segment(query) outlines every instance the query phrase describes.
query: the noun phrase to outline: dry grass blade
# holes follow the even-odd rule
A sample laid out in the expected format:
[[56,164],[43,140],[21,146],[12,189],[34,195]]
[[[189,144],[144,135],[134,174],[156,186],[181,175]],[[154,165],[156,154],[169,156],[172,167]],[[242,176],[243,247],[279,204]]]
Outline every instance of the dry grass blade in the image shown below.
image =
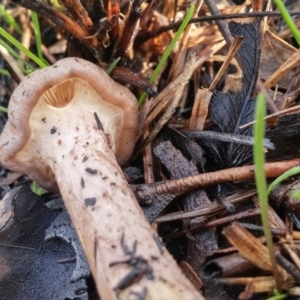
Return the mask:
[[[223,229],[223,233],[230,242],[241,254],[255,265],[264,270],[272,271],[272,266],[269,257],[268,249],[248,231],[236,222],[231,225]],[[283,271],[284,270],[279,269],[282,275]]]
[[283,247],[287,253],[288,253],[298,270],[300,270],[300,259],[298,253],[294,250],[295,246],[293,242],[288,243],[282,239],[281,242],[283,246]]
[[[271,119],[275,117],[278,117],[294,113],[299,113],[300,109],[300,105],[297,105],[284,110],[282,110],[264,117],[265,120],[267,120]],[[255,121],[253,121],[239,127],[239,129],[244,129],[255,124]]]
[[[224,278],[218,279],[219,284],[232,285],[242,285],[246,286],[247,291],[246,292],[249,296],[253,296],[254,293],[271,292],[275,286],[275,282],[274,277],[270,277],[266,276],[262,277],[258,277],[248,277],[228,278]],[[242,298],[242,296],[246,296],[243,291],[242,295],[240,295],[239,299],[250,299],[248,298]]]
[[203,228],[207,228],[211,227],[218,226],[232,222],[236,221],[240,219],[256,216],[258,216],[260,215],[260,211],[261,210],[253,208],[255,209],[250,209],[242,211],[242,212],[231,214],[228,216],[215,219],[216,220],[209,221],[203,224],[204,225],[201,224],[192,229],[191,232],[195,232],[200,229]]
[[148,144],[144,149],[143,157],[144,175],[144,179],[145,183],[153,183],[155,180],[153,169],[153,157],[151,144]]
[[217,84],[221,78],[228,67],[231,61],[235,56],[241,45],[243,40],[243,38],[239,37],[234,37],[231,44],[226,58],[224,62],[218,72],[210,86],[208,90],[211,92],[215,90]]
[[194,102],[193,108],[192,109],[192,113],[190,119],[189,125],[189,129],[194,130],[203,130],[204,126],[208,113],[208,107],[212,94],[213,93],[206,90],[200,89],[198,89]]
[[[268,28],[264,33],[263,37],[263,41],[261,49],[261,64],[259,72],[259,76],[265,81],[277,71],[283,63],[284,64],[297,50],[297,49],[279,37]],[[295,72],[291,72],[286,76],[281,78],[278,83],[281,88],[287,88]],[[300,64],[296,65],[299,66]]]
[[24,75],[17,64],[15,60],[9,53],[1,44],[0,47],[0,53],[7,63],[11,73],[14,78],[14,80],[18,83],[25,77]]
[[[188,218],[192,218],[204,216],[211,216],[218,213],[225,211],[225,209],[223,205],[217,202],[213,202],[213,203],[208,204],[200,209],[199,210],[195,210],[188,212],[179,212],[175,213],[167,214],[156,219],[155,221],[158,223],[178,220]],[[256,192],[255,190],[251,190],[241,194],[235,194],[225,198],[228,203],[235,204],[241,202],[248,199],[249,197],[253,196]]]
[[[286,227],[283,221],[282,220],[274,210],[273,208],[269,206],[268,209],[268,216],[270,224],[271,227],[274,228],[281,230],[284,232],[286,232]],[[252,199],[256,206],[259,207],[259,201],[257,197],[253,197],[253,199]]]
[[270,76],[264,84],[265,88],[268,89],[272,87],[283,77],[292,69],[296,67],[299,63],[300,59],[300,50],[298,50],[282,65],[281,65],[279,69]]

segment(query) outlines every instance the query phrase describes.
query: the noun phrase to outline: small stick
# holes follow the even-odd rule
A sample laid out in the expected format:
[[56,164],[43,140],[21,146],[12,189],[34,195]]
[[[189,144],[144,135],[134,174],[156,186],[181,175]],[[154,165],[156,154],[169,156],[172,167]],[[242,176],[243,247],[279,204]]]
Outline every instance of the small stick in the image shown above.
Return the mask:
[[[265,120],[271,119],[271,118],[283,116],[285,115],[298,113],[300,109],[300,105],[296,105],[298,106],[294,106],[269,115],[264,117]],[[240,130],[244,129],[253,125],[254,123],[255,125],[255,121],[253,121],[239,127]]]
[[[180,179],[158,182],[148,185],[144,184],[138,185],[134,187],[135,193],[139,201],[144,201],[152,195],[161,195],[174,194],[178,196],[201,187],[223,183],[244,180],[253,180],[254,178],[255,168],[253,164],[249,166],[237,167],[218,171],[201,174]],[[295,159],[286,161],[267,163],[265,165],[265,169],[266,177],[271,178],[277,177],[289,169],[300,165],[300,159]]]

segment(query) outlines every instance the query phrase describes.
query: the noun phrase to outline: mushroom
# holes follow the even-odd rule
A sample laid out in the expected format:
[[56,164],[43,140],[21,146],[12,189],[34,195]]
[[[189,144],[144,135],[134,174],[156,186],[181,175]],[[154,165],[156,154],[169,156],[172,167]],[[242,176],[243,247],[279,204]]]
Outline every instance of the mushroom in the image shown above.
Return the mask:
[[84,250],[102,300],[117,299],[204,299],[182,273],[169,253],[164,250],[140,208],[119,166],[127,161],[132,153],[135,141],[138,113],[137,102],[134,96],[129,90],[115,82],[101,69],[88,61],[76,58],[66,58],[47,68],[33,72],[23,80],[13,93],[8,108],[8,120],[0,138],[0,161],[6,167],[17,172],[25,173],[42,187],[55,193],[59,190]]

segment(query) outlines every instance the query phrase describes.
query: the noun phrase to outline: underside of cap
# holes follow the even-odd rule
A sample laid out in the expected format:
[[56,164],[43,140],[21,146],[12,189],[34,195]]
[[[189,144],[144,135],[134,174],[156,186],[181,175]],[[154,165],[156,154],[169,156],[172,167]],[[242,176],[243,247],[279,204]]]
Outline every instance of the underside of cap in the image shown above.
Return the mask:
[[[16,89],[11,98],[8,109],[9,119],[0,138],[1,163],[6,167],[15,171],[27,174],[41,185],[49,190],[57,190],[54,176],[50,175],[52,171],[40,165],[34,158],[35,154],[30,152],[30,143],[34,129],[30,128],[30,121],[31,113],[40,101],[44,102],[47,106],[59,109],[67,106],[81,89],[86,93],[80,96],[80,103],[88,103],[88,98],[92,96],[91,102],[93,107],[102,102],[101,110],[93,116],[99,126],[103,126],[103,130],[109,134],[111,144],[117,160],[120,164],[124,164],[131,156],[135,143],[138,114],[138,110],[136,98],[128,89],[113,81],[102,69],[87,61],[76,58],[66,58],[47,68],[36,71],[25,78]],[[80,113],[76,116],[68,116],[72,118],[76,117],[80,120]],[[26,153],[20,154],[25,149]]]

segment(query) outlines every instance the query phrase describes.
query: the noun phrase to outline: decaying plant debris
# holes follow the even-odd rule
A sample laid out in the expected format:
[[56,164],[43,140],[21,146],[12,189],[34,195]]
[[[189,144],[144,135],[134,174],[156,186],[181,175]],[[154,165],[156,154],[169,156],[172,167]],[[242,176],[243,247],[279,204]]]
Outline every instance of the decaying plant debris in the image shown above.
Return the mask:
[[[272,2],[244,0],[239,5],[227,0],[182,1],[65,0],[57,1],[15,0],[5,2],[5,8],[21,25],[23,33],[17,33],[4,19],[0,21],[2,27],[35,53],[35,41],[30,20],[30,9],[38,14],[42,27],[43,54],[52,64],[66,56],[83,58],[106,70],[115,59],[120,57],[120,61],[110,74],[113,79],[129,88],[138,99],[143,90],[148,94],[139,111],[136,146],[130,161],[122,170],[148,220],[195,287],[207,299],[250,299],[255,297],[265,299],[275,288],[275,280],[272,274],[259,216],[260,211],[253,182],[254,174],[252,144],[255,98],[258,92],[264,92],[268,106],[267,126],[265,143],[266,157],[265,173],[268,178],[274,178],[300,163],[299,51],[279,14],[271,10]],[[291,296],[300,297],[299,204],[290,197],[289,191],[299,189],[297,181],[293,180],[278,186],[270,196],[269,219],[271,226],[282,290]],[[31,236],[39,238],[39,243],[31,243],[26,227],[33,228],[17,206],[23,192],[26,198],[34,197],[27,188],[21,189],[17,186],[29,181],[26,177],[1,169],[1,195],[9,192],[0,203],[0,290],[10,291],[14,283],[7,280],[8,268],[4,268],[4,257],[10,266],[15,259],[2,249],[26,246],[42,250],[44,246],[42,232]],[[6,106],[12,92],[23,76],[10,55],[0,45],[1,61],[12,77],[1,77],[1,104]],[[191,4],[195,4],[195,14],[153,85],[147,82],[169,44]],[[91,279],[83,280],[81,274],[89,274],[86,270],[78,275],[73,297],[84,299],[98,299]],[[59,213],[38,208],[46,216],[39,226],[45,231]],[[128,271],[139,268],[139,274],[147,274],[145,264],[127,260],[118,262],[128,264]],[[59,286],[56,282],[56,290],[49,298],[72,297],[72,284],[58,293]],[[148,299],[147,288],[137,292],[133,289],[129,293],[130,299]],[[286,4],[293,13],[300,12],[300,0]],[[124,284],[128,288],[141,278],[136,274]],[[19,235],[19,224],[27,224],[23,230],[27,239]],[[35,283],[28,286],[33,290],[46,287]],[[59,234],[67,241],[77,245],[75,239]],[[31,268],[37,282],[42,274]],[[66,279],[66,268],[61,268],[60,278]],[[31,298],[20,288],[19,297]],[[43,195],[42,201],[48,202],[53,195]],[[130,251],[123,239],[124,256]],[[51,263],[56,256],[52,254],[45,260]],[[42,259],[35,250],[33,255],[38,261]],[[1,114],[1,128],[5,122],[5,115]],[[7,237],[8,231],[14,236],[11,242]],[[294,21],[298,25],[299,17],[295,13]],[[20,262],[20,275],[25,273]],[[75,251],[78,260],[81,252]],[[31,222],[38,222],[35,215]],[[71,250],[63,248],[64,254]],[[161,240],[156,239],[158,248]],[[55,244],[48,249],[55,250]]]

